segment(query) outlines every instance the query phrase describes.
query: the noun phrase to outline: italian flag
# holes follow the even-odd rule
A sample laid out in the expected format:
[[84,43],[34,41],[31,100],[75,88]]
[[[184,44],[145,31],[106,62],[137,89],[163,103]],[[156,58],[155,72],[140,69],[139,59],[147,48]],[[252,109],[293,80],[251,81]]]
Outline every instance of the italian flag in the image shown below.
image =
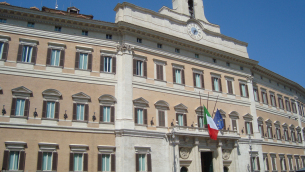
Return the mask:
[[208,127],[210,138],[214,140],[217,140],[218,130],[218,129],[214,121],[210,115],[208,111],[204,105],[204,125],[207,125]]

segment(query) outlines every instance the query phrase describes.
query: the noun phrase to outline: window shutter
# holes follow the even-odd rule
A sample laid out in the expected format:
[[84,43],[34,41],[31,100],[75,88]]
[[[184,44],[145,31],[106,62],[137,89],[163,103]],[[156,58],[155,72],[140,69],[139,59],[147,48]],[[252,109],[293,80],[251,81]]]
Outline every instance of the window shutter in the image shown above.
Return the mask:
[[144,61],[144,76],[147,77],[147,61]]
[[156,79],[160,80],[160,65],[156,64],[156,76],[157,78]]
[[181,72],[182,76],[182,84],[185,84],[185,79],[184,70],[182,68]]
[[92,55],[91,53],[89,54],[88,55],[88,70],[91,71],[92,71],[92,58],[93,60]]
[[35,63],[34,64],[36,63],[37,53],[37,46],[34,46],[32,50],[32,54],[31,63]]
[[247,125],[248,122],[245,122],[245,128],[246,134],[248,134],[248,130]]
[[115,114],[115,109],[112,105],[111,110],[111,122],[113,122],[114,124]]
[[268,95],[266,91],[265,95],[266,93],[266,98],[267,104],[269,104],[268,99]]
[[59,66],[64,67],[65,55],[65,50],[61,50],[60,57],[60,62]]
[[42,114],[42,118],[46,118],[47,114],[46,116],[47,111],[46,113],[47,109],[47,101],[43,101],[43,107]]
[[188,115],[184,114],[183,115],[184,126],[187,126],[187,116]]
[[133,75],[136,75],[137,64],[137,60],[135,59],[133,59]]
[[112,57],[112,73],[116,74],[116,57]]
[[179,120],[179,115],[180,114],[176,113],[176,121],[174,121],[174,125],[178,124],[177,123],[178,120],[179,122],[178,118]]
[[8,42],[5,42],[4,45],[3,49],[2,58],[3,60],[7,60],[7,58],[9,46]]
[[70,153],[69,167],[69,171],[74,171],[74,153]]
[[25,158],[26,156],[25,151],[20,151],[19,167],[19,170],[24,170],[25,162]]
[[11,111],[11,115],[15,115],[16,105],[17,98],[13,98],[12,100]]
[[253,166],[252,157],[250,157],[250,161],[251,171],[253,171]]
[[147,154],[147,166],[148,172],[151,172],[152,170],[151,158],[151,154]]
[[57,171],[58,155],[58,153],[57,152],[53,152],[53,156],[52,167],[52,171]]
[[59,119],[59,116],[60,104],[59,102],[55,102],[55,119]]
[[235,131],[237,130],[236,121],[237,120],[232,120],[232,130]]
[[148,122],[147,113],[147,109],[143,109],[143,114],[144,118],[143,121],[144,119],[144,124],[146,124],[147,126]]
[[176,83],[176,77],[175,72],[175,68],[173,68],[173,83]]
[[223,123],[224,125],[223,130],[226,130],[226,126],[225,119],[223,119]]
[[274,94],[274,99],[275,107],[277,107],[277,102]]
[[246,91],[246,97],[249,97],[248,85],[245,85]]
[[269,170],[269,166],[268,157],[266,157],[266,162],[267,170]]
[[48,48],[47,53],[46,65],[51,65],[51,59],[52,49],[50,48]]
[[23,45],[19,44],[18,52],[17,57],[17,62],[21,62],[22,60],[22,59]]
[[220,92],[222,92],[222,88],[221,79],[219,77],[218,81],[219,79],[219,84]]
[[259,157],[257,157],[257,164],[258,170],[260,170],[260,166]]
[[103,122],[103,112],[104,106],[100,105],[100,122]]
[[163,80],[163,65],[159,65],[160,71],[160,80],[164,81]]
[[270,96],[271,106],[273,106],[272,103],[272,96],[274,96],[270,94]]
[[193,82],[195,88],[196,86],[196,73],[193,73]]
[[80,52],[76,52],[75,61],[75,69],[79,69],[79,64]]
[[261,92],[262,100],[263,103],[265,103],[264,100],[264,94],[265,93]]
[[[77,104],[75,103],[73,103],[73,120],[76,120],[77,118],[76,114],[77,112]],[[70,171],[71,171],[71,170],[70,169]]]
[[200,128],[200,117],[201,116],[197,115],[197,127]]
[[84,156],[83,165],[83,171],[88,171],[88,153],[84,153],[83,156]]
[[85,104],[85,113],[84,120],[87,121],[89,120],[89,108],[88,104]]
[[239,86],[240,90],[240,96],[242,97],[243,96],[242,91],[242,84],[240,82]]
[[9,150],[4,150],[3,161],[2,169],[3,168],[6,170],[10,169],[9,168],[9,161],[10,157]]
[[29,116],[29,112],[30,104],[29,99],[26,99],[25,101],[25,105],[24,116],[28,116],[27,117]]
[[116,158],[115,154],[111,154],[111,172],[115,172],[116,171],[115,166],[116,168]]
[[270,126],[271,134],[271,138],[273,138],[272,126]]
[[138,121],[137,118],[138,120],[137,115],[138,108],[134,108],[134,114],[135,124],[138,124]]
[[159,119],[159,126],[164,126],[165,128],[165,121],[164,117],[165,119],[164,112],[165,111],[159,111],[161,110],[158,111],[159,117],[158,115]]
[[98,160],[97,165],[98,163],[98,167],[97,171],[102,171],[102,154],[99,153],[98,156]]
[[253,133],[253,129],[252,122],[248,122],[250,123],[250,131],[252,135]]
[[204,78],[202,73],[201,76],[201,87],[204,88],[205,88],[204,85]]
[[100,56],[100,72],[104,72],[104,56]]
[[212,90],[215,91],[214,78],[215,77],[211,77],[212,86]]
[[136,159],[135,157],[136,165],[136,172],[140,171],[139,170],[139,156],[140,155],[136,154]]

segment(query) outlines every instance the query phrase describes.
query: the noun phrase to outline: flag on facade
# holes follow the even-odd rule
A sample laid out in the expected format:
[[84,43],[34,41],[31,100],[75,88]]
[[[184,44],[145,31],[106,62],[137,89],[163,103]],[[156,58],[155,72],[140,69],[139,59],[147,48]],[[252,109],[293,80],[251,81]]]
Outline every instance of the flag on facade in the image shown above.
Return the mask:
[[219,130],[223,129],[224,125],[222,115],[220,113],[218,109],[217,109],[214,119],[214,121],[218,129]]
[[216,140],[217,140],[218,130],[218,129],[214,121],[210,115],[207,109],[206,108],[205,106],[204,108],[204,124],[208,126],[209,134],[211,139]]

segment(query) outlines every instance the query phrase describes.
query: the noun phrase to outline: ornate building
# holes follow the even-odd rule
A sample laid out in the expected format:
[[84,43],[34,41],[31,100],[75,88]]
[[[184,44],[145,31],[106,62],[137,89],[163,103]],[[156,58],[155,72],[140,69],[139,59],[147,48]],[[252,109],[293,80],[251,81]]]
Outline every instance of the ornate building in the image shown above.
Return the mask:
[[[79,9],[70,6],[65,12],[44,7],[41,10],[35,7],[29,9],[13,6],[7,3],[0,3],[0,105],[3,106],[0,120],[0,164],[3,171],[24,171],[28,172],[51,171],[91,171],[144,172],[170,171],[177,172],[198,172],[293,171],[305,166],[304,143],[304,118],[305,89],[298,84],[258,65],[257,61],[248,58],[247,43],[221,34],[219,26],[211,23],[205,18],[202,0],[173,0],[173,8],[163,7],[157,13],[126,2],[117,5],[114,9],[116,13],[115,23],[94,20],[93,16],[81,14]],[[216,102],[225,123],[225,128],[219,132],[217,141],[211,140],[203,121],[200,104],[200,99],[213,116],[215,112],[214,106]]]

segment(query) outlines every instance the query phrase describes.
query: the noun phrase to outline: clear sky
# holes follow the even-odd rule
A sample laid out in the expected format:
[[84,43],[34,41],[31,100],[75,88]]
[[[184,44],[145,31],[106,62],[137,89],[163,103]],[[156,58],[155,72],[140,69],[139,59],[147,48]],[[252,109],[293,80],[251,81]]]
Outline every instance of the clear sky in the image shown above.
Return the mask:
[[[300,84],[305,88],[305,0],[204,0],[205,16],[209,22],[220,25],[221,33],[226,35],[248,43],[248,52],[250,58],[259,61],[260,65],[285,77]],[[117,3],[123,3],[123,0],[57,0],[59,10],[65,10],[70,4],[80,9],[82,14],[90,14],[94,15],[94,19],[103,21],[114,22],[115,14],[113,10]],[[167,6],[172,8],[172,0],[124,0],[126,1],[150,10],[157,11],[163,6]],[[28,8],[34,6],[38,7],[45,6],[51,8],[55,7],[56,0],[5,0],[12,5],[19,6]]]

